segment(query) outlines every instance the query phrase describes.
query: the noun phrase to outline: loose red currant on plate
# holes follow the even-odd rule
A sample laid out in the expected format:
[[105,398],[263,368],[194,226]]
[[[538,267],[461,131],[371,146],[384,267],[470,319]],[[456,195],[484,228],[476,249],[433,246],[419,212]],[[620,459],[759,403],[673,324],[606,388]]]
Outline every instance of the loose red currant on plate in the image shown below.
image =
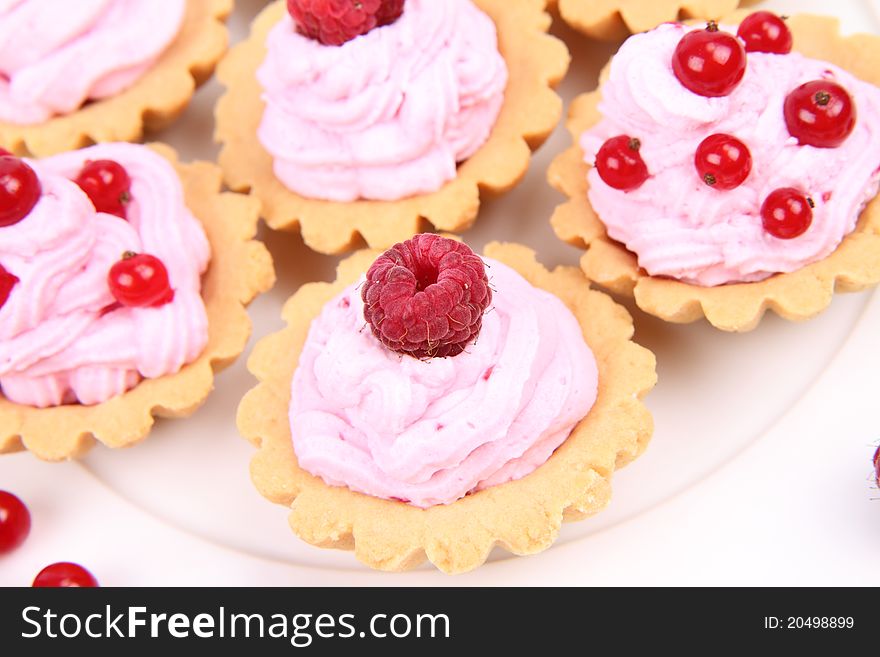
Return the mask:
[[607,140],[598,151],[595,166],[602,180],[612,188],[624,191],[629,191],[640,187],[650,176],[646,165],[640,154],[641,142],[637,139],[626,135],[622,135]]
[[31,526],[31,519],[29,511],[23,502],[16,496],[6,491],[0,491],[0,554],[8,553],[20,546],[28,536]]
[[10,156],[1,156],[0,161],[0,228],[11,226],[21,221],[29,214],[40,198],[42,190],[39,180],[33,169],[21,159]]
[[773,236],[780,239],[793,239],[805,233],[812,223],[814,201],[795,188],[781,188],[772,192],[765,200],[761,209],[762,220],[764,229]]
[[878,487],[880,487],[880,447],[878,447],[875,452],[873,458],[874,471],[874,475],[875,481]]
[[840,146],[849,136],[855,128],[857,117],[855,105],[849,93],[840,85],[830,80],[815,80],[801,85],[789,94],[784,103],[784,115],[789,133],[803,145],[808,145],[820,148],[834,148]]
[[130,192],[131,180],[125,168],[117,162],[110,160],[96,160],[87,162],[76,178],[75,182],[89,197],[97,211],[126,218],[126,206],[130,199]]
[[0,264],[0,310],[5,305],[14,287],[19,281],[17,277],[9,272]]
[[95,577],[87,570],[78,564],[66,562],[59,562],[48,566],[39,572],[33,582],[32,587],[69,587],[92,588],[100,586]]
[[785,17],[781,17],[769,11],[758,11],[749,15],[743,20],[738,29],[737,35],[745,44],[745,51],[750,52],[761,52],[779,54],[787,54],[791,52],[793,43],[792,34],[785,21]]
[[110,291],[117,302],[126,307],[160,307],[174,300],[174,292],[171,287],[167,270],[162,261],[152,255],[127,252],[111,269],[108,276]]
[[719,30],[717,23],[710,21],[706,29],[688,32],[680,41],[675,50],[672,61],[673,71],[680,82],[688,89],[696,94],[708,97],[717,97],[729,95],[740,83],[745,73],[747,60],[746,52],[741,42],[732,34]]
[[699,146],[695,155],[695,166],[702,180],[708,185],[720,190],[731,190],[741,185],[749,176],[752,166],[752,158],[748,147],[738,139],[728,134],[715,134],[706,138]]

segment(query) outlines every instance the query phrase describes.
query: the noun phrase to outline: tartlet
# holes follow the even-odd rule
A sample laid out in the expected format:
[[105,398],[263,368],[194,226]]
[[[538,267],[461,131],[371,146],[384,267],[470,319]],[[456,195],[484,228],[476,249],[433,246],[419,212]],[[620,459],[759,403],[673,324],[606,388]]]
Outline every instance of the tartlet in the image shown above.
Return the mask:
[[739,6],[741,0],[552,0],[557,6],[560,15],[567,24],[592,38],[610,41],[621,40],[630,34],[648,30],[663,22],[694,18],[717,19],[728,14]]
[[495,243],[486,248],[486,256],[511,267],[533,285],[558,297],[574,314],[595,357],[599,373],[598,396],[591,410],[547,461],[525,477],[475,492],[449,504],[420,508],[401,501],[382,499],[329,484],[303,470],[296,461],[288,418],[292,378],[311,324],[328,301],[360,277],[379,252],[359,251],[340,264],[336,282],[304,285],[286,304],[282,315],[289,326],[257,344],[248,366],[261,383],[243,398],[237,419],[241,433],[259,449],[251,464],[252,479],[260,492],[271,501],[291,508],[289,523],[299,538],[320,547],[354,550],[357,558],[372,568],[395,572],[413,568],[427,559],[447,573],[460,573],[482,565],[495,545],[519,555],[535,553],[552,545],[563,521],[582,519],[601,510],[609,502],[611,474],[643,453],[652,432],[652,419],[641,399],[656,381],[654,356],[631,341],[634,326],[628,313],[603,293],[591,290],[575,267],[549,271],[536,261],[534,252],[520,245]]
[[175,120],[189,103],[196,88],[208,80],[227,47],[228,35],[225,20],[233,8],[233,0],[187,0],[186,11],[181,28],[176,38],[142,77],[131,86],[120,93],[105,99],[88,103],[73,113],[55,117],[36,125],[18,125],[0,121],[0,145],[15,154],[42,157],[87,146],[93,143],[115,141],[140,141],[145,130],[154,131],[164,128]]
[[[649,274],[639,267],[636,256],[610,237],[588,200],[587,166],[579,141],[581,135],[602,119],[598,109],[602,90],[580,95],[571,106],[568,127],[576,143],[554,161],[548,172],[549,183],[570,199],[557,208],[551,220],[556,234],[564,241],[587,250],[580,263],[588,279],[618,294],[634,297],[639,309],[669,322],[688,323],[705,317],[716,328],[728,331],[748,331],[756,328],[767,308],[790,320],[807,320],[828,307],[835,291],[852,292],[864,290],[880,282],[880,203],[876,197],[863,209],[856,227],[828,257],[788,273],[779,273],[758,282],[732,283],[707,287]],[[794,50],[806,56],[835,64],[864,81],[876,85],[880,82],[874,62],[880,46],[876,37],[861,35],[846,37],[840,36],[838,21],[834,19],[800,14],[789,19],[788,24],[794,36]],[[738,24],[747,13],[741,11],[724,20],[724,24]],[[601,77],[602,83],[609,77],[607,66]]]
[[41,459],[54,461],[79,457],[98,442],[112,448],[128,447],[146,438],[155,417],[183,417],[191,414],[203,403],[213,388],[214,374],[232,363],[242,352],[250,335],[251,323],[245,308],[256,295],[269,289],[275,281],[270,254],[262,244],[254,240],[259,216],[259,206],[255,199],[221,190],[222,174],[216,166],[205,162],[181,164],[171,147],[152,143],[151,148],[172,163],[181,180],[187,207],[203,226],[212,252],[209,268],[202,278],[201,294],[208,316],[208,343],[199,357],[175,374],[141,381],[127,392],[96,405],[68,404],[43,409],[14,403],[0,395],[0,454],[28,450]]
[[333,202],[305,198],[290,191],[274,176],[272,158],[255,137],[265,107],[255,72],[265,57],[267,33],[284,17],[285,2],[273,2],[254,20],[250,37],[232,49],[218,67],[218,77],[228,89],[216,108],[216,138],[223,146],[219,160],[229,186],[236,191],[248,191],[262,201],[265,222],[275,230],[300,230],[307,246],[321,253],[336,254],[361,246],[364,242],[372,248],[386,248],[424,230],[428,223],[443,231],[459,232],[471,226],[477,216],[481,194],[500,194],[514,186],[525,174],[532,150],[541,145],[560,120],[562,103],[552,89],[565,74],[570,58],[562,42],[546,33],[551,21],[543,0],[526,0],[512,5],[501,0],[475,0],[475,4],[496,22],[500,50],[509,68],[509,80],[501,113],[486,144],[458,167],[456,178],[435,192],[387,202],[375,201]]

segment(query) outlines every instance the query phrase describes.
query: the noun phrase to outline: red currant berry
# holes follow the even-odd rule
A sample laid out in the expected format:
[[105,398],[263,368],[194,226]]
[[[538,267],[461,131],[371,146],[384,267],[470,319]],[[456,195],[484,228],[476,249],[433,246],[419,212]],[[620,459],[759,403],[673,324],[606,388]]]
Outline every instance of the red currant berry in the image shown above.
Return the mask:
[[792,34],[785,21],[786,17],[781,17],[769,11],[758,11],[749,15],[743,20],[738,29],[737,36],[745,42],[745,51],[750,52],[761,52],[779,54],[787,54],[791,52],[793,43]]
[[78,175],[75,182],[89,197],[97,211],[126,218],[126,206],[130,199],[130,192],[131,180],[125,168],[117,162],[110,160],[88,161]]
[[785,100],[784,115],[789,133],[803,145],[808,145],[820,148],[834,148],[840,146],[855,129],[857,114],[853,100],[847,91],[835,82],[828,80],[816,80],[804,84],[792,91]]
[[791,188],[781,188],[772,192],[763,203],[761,210],[763,226],[766,231],[773,236],[780,239],[793,239],[805,233],[812,223],[814,202],[797,189]]
[[31,519],[29,511],[23,502],[16,496],[6,491],[0,491],[0,554],[8,553],[20,546],[28,536],[31,526]]
[[878,487],[880,487],[880,447],[878,447],[875,452],[873,457],[873,461],[875,477],[875,481]]
[[729,95],[740,83],[746,71],[747,55],[741,42],[733,35],[719,30],[716,22],[710,21],[706,29],[688,32],[680,41],[674,53],[672,63],[674,73],[683,86],[701,96],[716,97]]
[[112,294],[117,302],[127,307],[160,307],[174,300],[174,292],[171,288],[167,270],[162,261],[152,255],[127,252],[120,261],[114,264],[109,273],[108,282]]
[[36,174],[30,166],[18,157],[2,156],[0,160],[0,228],[7,227],[18,223],[28,215],[39,200],[42,192],[41,186]]
[[39,572],[33,582],[33,587],[69,587],[92,588],[99,586],[97,580],[88,570],[77,564],[66,562],[60,562],[48,566]]
[[12,156],[13,155],[11,152],[4,148],[0,147],[0,157]]
[[5,305],[14,287],[20,280],[14,275],[10,273],[0,264],[0,310]]
[[749,176],[752,166],[752,158],[748,147],[738,139],[728,134],[715,134],[706,138],[699,146],[695,155],[695,166],[702,180],[708,185],[720,190],[731,190],[741,185]]
[[641,145],[639,140],[625,135],[621,135],[607,140],[598,151],[595,165],[602,180],[612,188],[624,191],[629,191],[640,187],[649,177],[648,169],[639,152]]

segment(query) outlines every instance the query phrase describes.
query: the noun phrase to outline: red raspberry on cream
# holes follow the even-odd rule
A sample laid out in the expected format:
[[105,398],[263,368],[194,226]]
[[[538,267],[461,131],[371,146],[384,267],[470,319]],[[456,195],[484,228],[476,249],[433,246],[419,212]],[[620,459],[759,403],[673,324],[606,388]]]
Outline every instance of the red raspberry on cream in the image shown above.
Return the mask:
[[391,23],[398,19],[402,14],[405,0],[383,0],[377,13],[378,26],[383,26]]
[[298,30],[306,36],[317,40],[324,45],[338,46],[368,32],[376,27],[388,24],[399,18],[403,10],[403,0],[287,0],[288,11],[297,24]]
[[422,234],[393,247],[377,259],[368,271],[362,295],[365,306],[364,315],[375,336],[389,349],[419,358],[457,356],[475,339],[482,325],[482,317],[492,298],[483,261],[465,244],[433,234]]

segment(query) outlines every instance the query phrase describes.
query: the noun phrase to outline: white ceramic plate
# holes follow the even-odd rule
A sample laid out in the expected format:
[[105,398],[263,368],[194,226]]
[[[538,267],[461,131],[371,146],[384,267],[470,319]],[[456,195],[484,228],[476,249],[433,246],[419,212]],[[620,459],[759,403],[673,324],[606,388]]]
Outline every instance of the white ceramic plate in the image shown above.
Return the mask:
[[[98,447],[81,464],[44,464],[25,453],[0,459],[0,487],[18,493],[31,507],[35,528],[25,547],[0,560],[0,585],[26,584],[45,563],[75,559],[92,569],[104,585],[267,584],[672,584],[879,583],[880,501],[871,501],[870,458],[880,431],[872,378],[880,369],[880,351],[873,331],[880,323],[880,299],[874,294],[838,296],[827,313],[808,323],[795,326],[770,315],[753,334],[727,335],[702,325],[670,326],[636,312],[637,339],[658,354],[660,383],[648,400],[658,428],[644,457],[615,476],[612,506],[594,519],[565,526],[557,545],[538,557],[518,558],[497,551],[490,564],[468,575],[450,579],[428,568],[399,576],[370,572],[347,553],[315,549],[299,541],[287,528],[286,511],[263,500],[249,482],[248,463],[254,449],[237,435],[234,421],[237,402],[254,383],[241,360],[218,378],[216,392],[191,420],[160,422],[146,443],[121,453]],[[466,240],[478,248],[495,238],[533,245],[546,265],[576,264],[579,251],[557,242],[547,220],[561,199],[545,182],[546,166],[570,141],[562,126],[535,158],[525,183],[504,198],[489,204]],[[252,306],[256,339],[279,329],[281,304],[303,282],[332,279],[336,260],[311,254],[295,236],[265,234],[279,269],[280,284]],[[180,123],[153,137],[175,145],[185,158],[214,158],[212,107],[220,91],[215,81],[202,89]],[[592,87],[611,50],[557,26],[554,30],[568,41],[575,59],[561,91],[567,100]],[[846,31],[880,31],[876,3],[848,0],[833,5]],[[250,19],[266,3],[239,0],[231,24],[234,40],[244,37]],[[758,4],[783,12],[829,12],[826,1],[771,1]]]

